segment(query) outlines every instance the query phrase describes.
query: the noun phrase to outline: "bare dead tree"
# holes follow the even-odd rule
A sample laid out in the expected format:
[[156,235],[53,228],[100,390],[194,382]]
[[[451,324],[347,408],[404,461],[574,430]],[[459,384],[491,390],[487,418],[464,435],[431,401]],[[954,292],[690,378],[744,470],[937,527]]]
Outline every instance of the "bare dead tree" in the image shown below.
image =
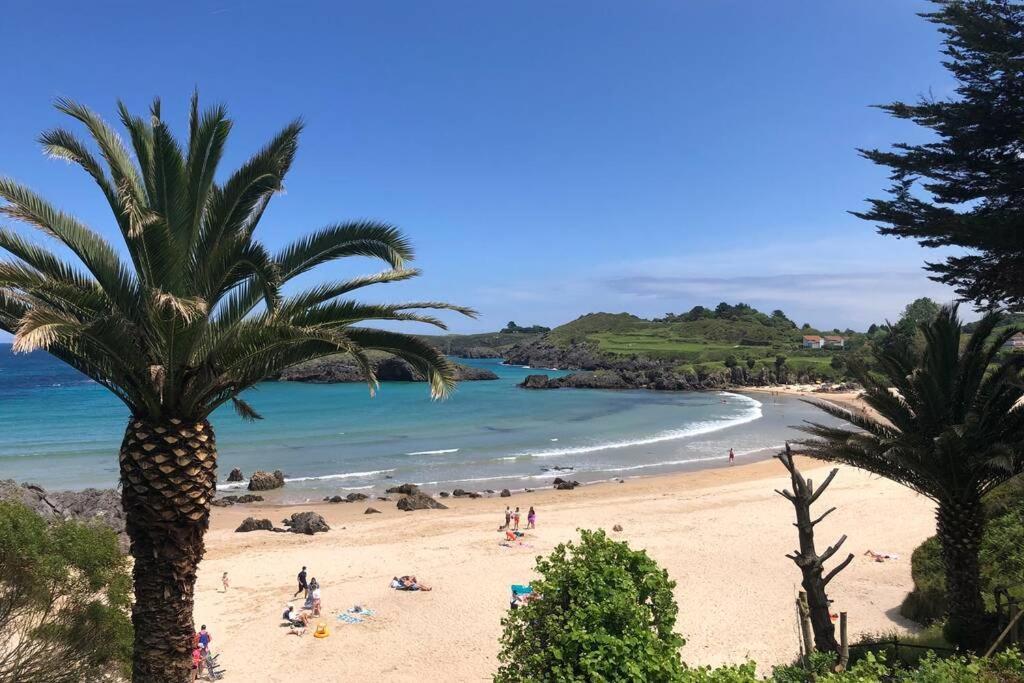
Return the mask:
[[838,469],[833,469],[819,488],[815,489],[812,480],[804,478],[796,466],[788,441],[785,450],[776,456],[790,473],[793,490],[775,490],[792,503],[795,509],[797,521],[793,524],[798,530],[800,549],[787,556],[800,568],[802,575],[802,585],[807,597],[810,619],[814,634],[815,648],[822,651],[839,653],[839,645],[835,637],[835,629],[831,620],[826,588],[830,581],[855,558],[852,553],[825,575],[824,563],[834,556],[846,540],[846,534],[819,556],[815,548],[814,527],[837,508],[832,507],[816,518],[812,518],[810,507],[827,488],[838,473]]

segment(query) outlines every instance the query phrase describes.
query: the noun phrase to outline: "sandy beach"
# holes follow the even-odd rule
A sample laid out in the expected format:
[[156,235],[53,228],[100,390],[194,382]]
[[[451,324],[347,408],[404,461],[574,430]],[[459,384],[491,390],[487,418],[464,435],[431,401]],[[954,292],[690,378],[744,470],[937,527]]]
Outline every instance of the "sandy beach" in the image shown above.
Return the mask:
[[[215,509],[197,587],[196,623],[208,625],[229,680],[252,681],[420,680],[487,681],[496,667],[502,615],[507,611],[509,584],[529,582],[535,557],[576,536],[575,529],[624,527],[612,536],[649,551],[678,584],[675,592],[680,608],[677,629],[688,641],[681,654],[688,664],[715,664],[754,659],[763,667],[793,659],[799,646],[792,600],[799,585],[799,571],[784,555],[797,546],[791,505],[772,490],[789,486],[788,475],[778,461],[770,461],[589,486],[570,491],[539,490],[507,498],[447,499],[448,510],[402,512],[390,501],[282,507],[249,505]],[[848,534],[845,550],[857,556],[830,588],[837,610],[848,610],[853,634],[910,628],[897,612],[910,585],[910,552],[935,530],[930,501],[892,483],[843,466],[818,506],[839,508],[818,527],[819,550]],[[279,617],[295,591],[295,576],[303,564],[321,584],[329,638],[288,635]],[[306,509],[320,511],[332,526],[330,533],[308,536],[262,532],[240,534],[233,531],[245,516],[268,517],[276,523],[293,511]],[[506,503],[526,508],[536,506],[539,528],[526,534],[524,547],[502,548],[497,531]],[[395,592],[387,586],[392,576],[413,573],[435,590],[418,593]],[[376,615],[359,624],[343,624],[335,615],[357,604],[372,608]],[[900,554],[899,560],[876,564],[862,556],[867,549]],[[829,465],[803,460],[800,467],[820,481]],[[229,571],[231,589],[223,593],[219,577]],[[369,505],[383,514],[363,514]]]

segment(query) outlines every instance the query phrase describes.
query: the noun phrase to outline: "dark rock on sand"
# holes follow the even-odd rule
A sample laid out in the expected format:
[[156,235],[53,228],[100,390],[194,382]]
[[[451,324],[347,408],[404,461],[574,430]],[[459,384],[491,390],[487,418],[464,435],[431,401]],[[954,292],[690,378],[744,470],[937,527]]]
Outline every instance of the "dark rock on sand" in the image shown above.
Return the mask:
[[246,494],[238,496],[230,495],[215,499],[210,502],[212,506],[226,507],[237,504],[244,504],[256,502],[261,502],[265,499],[262,496],[254,494]]
[[448,498],[450,494],[446,491],[441,491],[438,495],[442,498]]
[[489,494],[494,494],[495,492],[495,491],[491,489],[487,489],[483,492]]
[[324,502],[335,503],[348,502],[346,499],[339,495],[329,496],[323,499]]
[[509,489],[505,488],[506,489],[502,489],[500,493],[500,497],[510,497],[511,493]]
[[475,492],[470,492],[467,494],[469,498],[479,498],[483,496],[479,492]]
[[623,527],[619,524],[615,524],[613,527],[613,531],[617,532],[621,532],[623,531]]
[[357,492],[351,492],[346,497],[347,502],[357,502],[365,500],[369,497],[364,494]]
[[252,517],[247,517],[235,531],[240,532],[265,531],[270,531],[274,530],[273,523],[268,519],[256,519]]
[[555,478],[553,482],[554,488],[558,490],[571,490],[580,485],[578,481],[574,481],[566,480],[559,478]]
[[313,511],[293,513],[290,518],[283,521],[284,525],[293,533],[300,533],[310,535],[321,532],[329,531],[330,527],[321,515]]
[[391,500],[390,497],[384,496],[377,496],[376,499],[380,501],[389,501]]
[[364,514],[379,514],[382,512],[372,507],[368,507],[364,512]]
[[405,497],[399,500],[397,504],[398,509],[405,511],[409,511],[425,509],[448,509],[446,506],[425,494],[417,493]]
[[393,494],[413,495],[419,492],[418,485],[406,483],[399,486],[386,489],[386,493]]
[[256,491],[271,490],[285,486],[284,475],[280,470],[275,470],[272,474],[264,471],[258,471],[254,472],[248,483],[248,489],[251,491]]
[[239,482],[244,481],[244,476],[242,472],[239,468],[233,468],[229,474],[227,480],[229,482]]
[[452,497],[466,497],[470,493],[460,488],[456,488],[452,493]]
[[0,500],[18,502],[27,506],[48,522],[67,520],[99,522],[110,527],[118,534],[121,551],[127,553],[129,542],[125,529],[125,517],[121,504],[121,494],[113,489],[86,489],[82,491],[64,491],[48,492],[42,487],[32,484],[18,484],[12,480],[1,480],[0,485]]

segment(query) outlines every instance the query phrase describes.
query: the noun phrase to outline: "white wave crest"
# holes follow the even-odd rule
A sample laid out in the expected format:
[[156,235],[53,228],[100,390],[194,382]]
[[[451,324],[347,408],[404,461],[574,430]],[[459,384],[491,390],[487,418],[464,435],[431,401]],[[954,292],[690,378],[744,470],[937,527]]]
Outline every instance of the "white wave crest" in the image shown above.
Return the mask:
[[425,455],[433,455],[453,453],[457,452],[461,449],[457,448],[453,448],[451,449],[445,449],[433,450],[410,452],[404,454],[410,456]]

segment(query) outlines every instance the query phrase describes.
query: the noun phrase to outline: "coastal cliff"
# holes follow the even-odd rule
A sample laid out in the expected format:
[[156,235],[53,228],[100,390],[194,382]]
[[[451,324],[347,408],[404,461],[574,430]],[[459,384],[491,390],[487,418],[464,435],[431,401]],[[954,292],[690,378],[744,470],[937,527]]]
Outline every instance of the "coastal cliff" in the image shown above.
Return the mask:
[[[347,383],[366,382],[356,363],[344,355],[301,364],[285,370],[274,379],[281,381],[288,381],[312,383]],[[405,381],[420,382],[425,380],[412,366],[403,360],[391,355],[374,360],[376,374],[379,381]],[[456,363],[457,380],[462,381],[491,380],[498,379],[496,374],[487,369],[471,367]]]
[[580,371],[564,377],[552,378],[540,373],[528,376],[520,386],[531,389],[576,388],[615,389],[646,389],[670,391],[684,391],[718,389],[733,387],[756,387],[795,382],[800,383],[818,380],[812,373],[761,366],[751,369],[744,366],[710,368],[694,367],[683,369],[677,361],[638,356],[618,356],[600,352],[592,342],[579,342],[561,346],[546,339],[541,339],[510,349],[505,358],[507,364],[525,366],[538,369],[573,370]]

